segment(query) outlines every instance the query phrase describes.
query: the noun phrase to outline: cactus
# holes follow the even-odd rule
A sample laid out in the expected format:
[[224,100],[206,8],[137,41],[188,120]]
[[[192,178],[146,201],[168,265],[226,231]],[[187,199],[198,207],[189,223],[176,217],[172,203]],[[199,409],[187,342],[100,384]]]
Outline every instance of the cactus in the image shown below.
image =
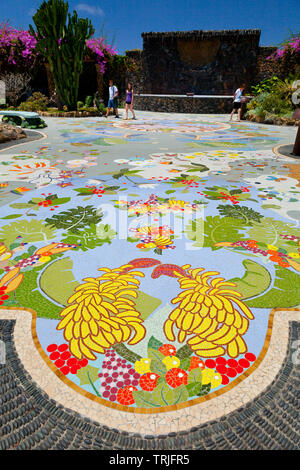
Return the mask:
[[88,107],[92,107],[93,105],[93,97],[91,96],[87,96],[85,101],[85,105]]
[[87,40],[92,37],[95,31],[89,19],[78,18],[77,12],[74,10],[72,16],[69,12],[69,4],[64,0],[44,0],[37,12],[33,17],[35,29],[30,24],[30,32],[37,38],[37,50],[40,55],[46,58],[50,66],[57,92],[62,102],[67,106],[68,110],[76,110],[77,106],[79,83],[79,77],[82,72]]

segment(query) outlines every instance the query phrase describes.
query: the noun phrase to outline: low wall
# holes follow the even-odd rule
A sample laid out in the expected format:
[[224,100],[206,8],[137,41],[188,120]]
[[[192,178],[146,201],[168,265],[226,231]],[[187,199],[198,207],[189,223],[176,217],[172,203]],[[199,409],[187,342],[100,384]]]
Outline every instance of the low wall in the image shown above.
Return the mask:
[[160,95],[142,94],[140,95],[135,95],[134,100],[134,106],[136,110],[182,113],[209,114],[226,114],[231,112],[233,97],[231,96],[209,96],[201,95],[190,97],[185,96],[187,95]]

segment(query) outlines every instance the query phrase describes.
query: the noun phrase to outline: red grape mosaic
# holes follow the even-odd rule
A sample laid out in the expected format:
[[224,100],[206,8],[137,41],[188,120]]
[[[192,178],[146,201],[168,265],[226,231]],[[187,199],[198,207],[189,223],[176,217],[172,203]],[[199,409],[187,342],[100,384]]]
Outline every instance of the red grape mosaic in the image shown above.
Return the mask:
[[[112,402],[118,401],[121,404],[127,404],[123,401],[130,401],[127,395],[131,387],[136,388],[139,384],[140,374],[135,371],[134,365],[121,357],[113,350],[110,350],[106,352],[102,366],[102,371],[97,375],[100,379],[100,386],[99,391],[102,397]],[[124,394],[119,391],[124,390]]]

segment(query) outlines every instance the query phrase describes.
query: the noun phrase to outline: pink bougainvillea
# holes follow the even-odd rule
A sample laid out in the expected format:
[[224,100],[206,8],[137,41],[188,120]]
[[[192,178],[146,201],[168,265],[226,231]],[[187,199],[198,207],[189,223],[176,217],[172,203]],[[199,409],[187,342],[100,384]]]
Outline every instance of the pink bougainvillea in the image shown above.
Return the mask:
[[0,27],[0,50],[1,56],[7,60],[8,64],[17,65],[21,63],[29,64],[33,62],[35,56],[35,52],[36,40],[28,31],[15,29],[3,23]]
[[[14,29],[6,24],[2,24],[0,27],[0,54],[7,63],[8,65],[17,66],[32,65],[37,55],[35,48],[37,43],[36,38],[27,31]],[[104,38],[93,38],[86,41],[87,55],[95,54],[97,63],[99,64],[101,73],[105,72],[106,63],[110,56],[116,55],[117,51],[111,46],[105,43]],[[61,38],[58,38],[59,46],[61,43]]]
[[287,55],[288,54],[290,54],[295,55],[300,53],[300,37],[294,37],[292,40],[280,48],[279,48],[266,59],[269,60],[277,60],[281,59]]
[[109,45],[105,43],[103,38],[95,39],[97,38],[94,38],[87,40],[86,45],[89,52],[95,54],[97,62],[100,67],[100,72],[104,74],[108,56],[113,56],[117,54],[117,52],[114,48]]

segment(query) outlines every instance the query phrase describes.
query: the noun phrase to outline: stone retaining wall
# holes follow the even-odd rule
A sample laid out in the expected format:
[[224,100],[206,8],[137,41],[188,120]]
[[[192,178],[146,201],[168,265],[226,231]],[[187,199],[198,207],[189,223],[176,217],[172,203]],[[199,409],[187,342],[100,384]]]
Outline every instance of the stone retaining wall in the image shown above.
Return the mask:
[[38,111],[38,112],[40,116],[49,117],[54,117],[73,118],[90,117],[94,117],[102,115],[96,108],[95,111],[60,111],[54,112],[42,111]]
[[134,106],[136,110],[164,112],[206,114],[223,114],[230,113],[232,109],[232,97],[224,97],[220,98],[212,97],[188,97],[152,96],[143,96],[135,95],[134,102]]
[[263,47],[259,47],[259,53],[257,57],[257,68],[255,84],[263,80],[270,78],[274,75],[278,75],[278,62],[271,60],[266,60],[271,54],[277,50],[277,47],[268,46]]
[[137,49],[138,50],[134,50],[126,51],[126,63],[127,67],[126,68],[125,78],[126,86],[129,82],[132,86],[135,93],[138,92],[143,93],[144,89],[144,82],[145,80],[143,68],[143,56],[142,51]]

